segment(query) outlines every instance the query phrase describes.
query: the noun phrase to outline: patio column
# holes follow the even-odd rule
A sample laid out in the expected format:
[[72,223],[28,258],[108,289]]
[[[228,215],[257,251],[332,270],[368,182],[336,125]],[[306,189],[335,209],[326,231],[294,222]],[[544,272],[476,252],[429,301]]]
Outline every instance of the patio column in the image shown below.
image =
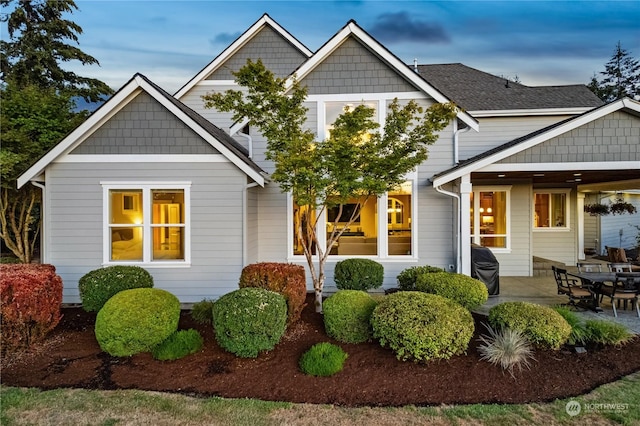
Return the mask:
[[461,177],[460,188],[459,218],[460,224],[460,253],[459,257],[460,259],[459,272],[471,276],[471,231],[470,215],[469,213],[471,208],[470,199],[470,195],[472,191],[472,186],[469,173]]
[[577,192],[577,222],[576,229],[578,240],[578,260],[584,260],[586,257],[584,251],[584,207],[585,193],[581,192]]

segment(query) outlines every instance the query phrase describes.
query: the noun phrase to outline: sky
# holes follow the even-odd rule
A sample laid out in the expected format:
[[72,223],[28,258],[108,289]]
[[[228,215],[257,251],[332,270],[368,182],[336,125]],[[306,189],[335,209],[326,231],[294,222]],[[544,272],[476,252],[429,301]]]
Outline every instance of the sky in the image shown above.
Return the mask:
[[[611,57],[618,42],[635,58],[640,58],[640,1],[392,1],[238,1],[76,0],[78,8],[69,18],[83,28],[78,47],[99,60],[100,66],[67,65],[82,76],[98,78],[115,89],[121,87],[138,71],[173,94],[262,16],[265,12],[312,51],[316,51],[351,19],[406,63],[413,64],[414,58],[421,64],[460,63],[531,86],[544,85],[587,84],[594,74],[604,71],[604,65]],[[6,26],[0,29],[2,39],[7,39]]]

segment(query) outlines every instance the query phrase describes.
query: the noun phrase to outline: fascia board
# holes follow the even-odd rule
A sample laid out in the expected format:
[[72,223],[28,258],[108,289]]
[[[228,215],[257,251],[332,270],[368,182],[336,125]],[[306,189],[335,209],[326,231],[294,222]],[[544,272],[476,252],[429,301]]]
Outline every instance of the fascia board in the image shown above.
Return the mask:
[[212,61],[195,76],[174,94],[175,98],[179,99],[192,89],[195,86],[203,80],[229,58],[234,54],[250,40],[266,25],[270,25],[276,31],[305,55],[309,57],[313,54],[310,50],[266,14],[265,14]]
[[591,113],[587,113],[572,120],[561,126],[556,127],[544,133],[535,136],[528,140],[487,157],[455,170],[448,174],[438,177],[433,180],[433,185],[437,187],[445,184],[467,174],[480,170],[489,166],[496,162],[530,148],[538,144],[565,133],[623,108],[628,108],[635,111],[640,112],[640,103],[627,99],[623,99],[595,109]]
[[47,166],[61,156],[69,152],[82,142],[122,108],[141,91],[136,80],[132,79],[119,91],[102,107],[97,110],[80,125],[18,178],[17,183],[17,188],[20,188],[33,178],[41,174]]
[[545,116],[568,115],[577,115],[582,114],[593,109],[593,107],[582,107],[578,108],[552,108],[530,109],[497,110],[473,110],[468,112],[475,118],[498,117],[510,117],[533,116]]

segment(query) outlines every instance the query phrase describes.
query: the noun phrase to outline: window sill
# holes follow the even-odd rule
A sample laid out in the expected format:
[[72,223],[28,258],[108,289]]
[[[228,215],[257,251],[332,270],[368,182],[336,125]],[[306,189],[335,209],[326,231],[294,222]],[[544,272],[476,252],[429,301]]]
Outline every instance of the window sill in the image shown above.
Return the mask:
[[123,266],[138,266],[151,269],[152,268],[191,268],[191,262],[129,262],[118,262],[110,261],[108,262],[103,262],[101,266],[114,266],[118,265]]
[[568,227],[554,227],[552,228],[532,228],[532,231],[535,232],[547,233],[548,232],[570,232],[571,229]]

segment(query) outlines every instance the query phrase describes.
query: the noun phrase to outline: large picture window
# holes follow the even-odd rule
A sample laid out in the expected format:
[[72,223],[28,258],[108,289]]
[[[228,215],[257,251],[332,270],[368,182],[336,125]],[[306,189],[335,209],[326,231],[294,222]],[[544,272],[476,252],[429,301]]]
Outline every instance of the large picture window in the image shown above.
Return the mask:
[[189,197],[190,193],[188,184],[173,184],[148,185],[124,184],[119,185],[103,184],[105,195],[105,263],[185,263],[189,261]]
[[533,226],[536,229],[565,229],[569,227],[568,201],[569,190],[547,190],[545,191],[534,191],[534,203]]
[[501,188],[478,188],[471,193],[471,228],[472,242],[485,247],[496,248],[509,248],[510,244],[509,237],[509,200],[510,190]]

